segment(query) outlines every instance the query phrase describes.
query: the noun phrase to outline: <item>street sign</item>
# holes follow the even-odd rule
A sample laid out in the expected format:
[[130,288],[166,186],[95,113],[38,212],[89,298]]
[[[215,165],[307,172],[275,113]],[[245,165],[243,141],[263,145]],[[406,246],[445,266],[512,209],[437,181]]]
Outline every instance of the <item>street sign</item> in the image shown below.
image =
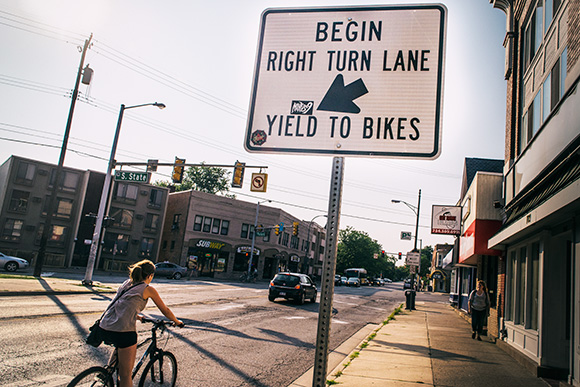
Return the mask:
[[420,256],[419,252],[408,252],[406,256],[406,265],[410,265],[419,266],[420,262]]
[[289,153],[413,158],[418,159],[435,159],[440,154],[447,9],[440,4],[420,5],[268,9],[262,15],[252,94],[244,144],[247,151],[261,153]]
[[123,181],[140,182],[147,183],[149,180],[149,173],[147,172],[139,172],[119,171],[115,171],[115,180],[118,181]]
[[412,233],[410,232],[401,232],[401,236],[400,239],[403,240],[411,240],[412,238]]
[[253,192],[266,192],[267,186],[267,181],[268,175],[265,173],[252,173],[251,185],[250,190]]

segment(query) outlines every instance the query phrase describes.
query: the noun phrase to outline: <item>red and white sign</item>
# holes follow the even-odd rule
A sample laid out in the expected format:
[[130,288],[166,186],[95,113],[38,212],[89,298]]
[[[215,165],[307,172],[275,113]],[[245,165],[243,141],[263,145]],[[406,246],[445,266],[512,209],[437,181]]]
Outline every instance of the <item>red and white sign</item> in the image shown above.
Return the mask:
[[461,219],[462,207],[458,206],[450,206],[432,205],[432,214],[431,233],[434,234],[461,235]]

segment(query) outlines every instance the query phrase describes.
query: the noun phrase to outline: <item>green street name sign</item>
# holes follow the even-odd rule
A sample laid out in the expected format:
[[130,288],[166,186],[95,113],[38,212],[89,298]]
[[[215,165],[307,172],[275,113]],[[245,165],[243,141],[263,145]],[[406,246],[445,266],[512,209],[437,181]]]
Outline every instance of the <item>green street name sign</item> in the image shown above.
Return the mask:
[[123,181],[142,182],[147,183],[149,179],[149,175],[148,172],[137,172],[119,171],[115,171],[115,180],[118,181]]

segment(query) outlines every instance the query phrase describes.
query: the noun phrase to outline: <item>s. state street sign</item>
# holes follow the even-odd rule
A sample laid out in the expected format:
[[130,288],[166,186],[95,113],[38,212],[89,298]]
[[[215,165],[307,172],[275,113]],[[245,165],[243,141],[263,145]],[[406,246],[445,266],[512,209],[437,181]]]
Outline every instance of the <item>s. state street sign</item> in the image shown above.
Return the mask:
[[444,5],[437,4],[420,5],[267,9],[262,15],[253,86],[244,146],[248,152],[317,154],[339,156],[347,155],[425,159],[437,158],[441,150],[441,134],[447,11]]

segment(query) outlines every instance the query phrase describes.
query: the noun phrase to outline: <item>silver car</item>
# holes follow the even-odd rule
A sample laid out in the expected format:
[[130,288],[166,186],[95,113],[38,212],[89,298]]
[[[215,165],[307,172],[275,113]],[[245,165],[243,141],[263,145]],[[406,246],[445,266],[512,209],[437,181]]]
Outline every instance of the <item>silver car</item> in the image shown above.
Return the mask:
[[19,269],[24,269],[29,266],[29,262],[26,260],[21,258],[10,256],[0,253],[0,267],[4,268],[7,272],[14,272]]
[[176,279],[178,280],[184,276],[187,272],[187,268],[178,265],[173,263],[167,262],[163,262],[155,264],[156,268],[155,275],[158,277],[164,277]]

